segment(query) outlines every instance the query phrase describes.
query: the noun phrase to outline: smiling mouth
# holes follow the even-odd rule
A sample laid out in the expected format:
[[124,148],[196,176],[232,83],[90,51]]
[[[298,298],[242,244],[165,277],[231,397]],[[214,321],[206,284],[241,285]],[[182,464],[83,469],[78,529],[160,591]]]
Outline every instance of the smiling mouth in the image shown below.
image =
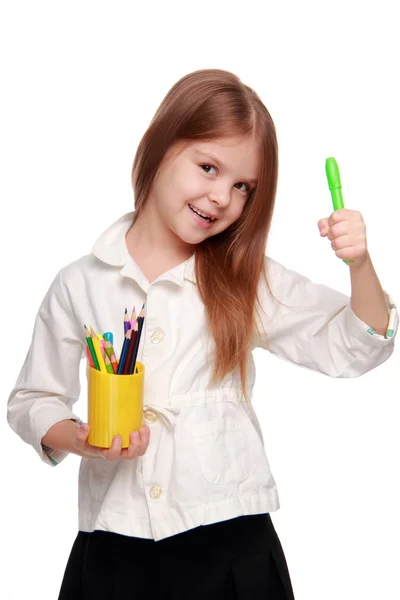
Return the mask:
[[204,213],[203,213],[191,205],[190,204],[188,205],[191,210],[205,221],[210,223],[215,221],[216,219],[212,217],[208,216]]

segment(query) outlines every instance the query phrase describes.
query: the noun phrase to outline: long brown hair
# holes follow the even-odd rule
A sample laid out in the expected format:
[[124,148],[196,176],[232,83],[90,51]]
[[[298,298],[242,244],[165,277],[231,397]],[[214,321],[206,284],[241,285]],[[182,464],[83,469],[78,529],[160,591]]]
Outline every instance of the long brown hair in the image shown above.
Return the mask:
[[205,240],[196,247],[195,258],[195,272],[199,293],[204,303],[209,324],[216,346],[216,355],[212,383],[222,379],[239,364],[243,395],[247,398],[246,387],[247,362],[253,335],[256,331],[255,306],[258,301],[257,290],[261,275],[267,276],[265,270],[265,253],[267,238],[273,214],[278,174],[278,148],[274,123],[268,111],[256,93],[235,75],[226,71],[214,69],[205,69],[188,74],[179,80],[166,95],[139,144],[132,167],[132,181],[135,199],[135,220],[141,211],[149,195],[153,180],[167,151],[179,140],[198,140],[207,141],[238,136],[252,136],[258,145],[260,164],[257,186],[250,195],[239,219],[224,231]]

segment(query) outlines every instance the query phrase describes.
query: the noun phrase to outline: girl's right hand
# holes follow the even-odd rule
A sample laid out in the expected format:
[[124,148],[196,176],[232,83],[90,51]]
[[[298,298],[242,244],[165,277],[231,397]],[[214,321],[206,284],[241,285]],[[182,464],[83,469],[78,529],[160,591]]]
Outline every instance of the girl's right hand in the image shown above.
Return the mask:
[[77,428],[74,443],[74,447],[88,457],[101,457],[109,461],[114,461],[119,458],[131,460],[143,455],[146,451],[149,442],[150,430],[148,426],[144,424],[139,431],[134,431],[130,433],[130,444],[128,448],[122,448],[122,439],[118,436],[113,438],[112,445],[110,448],[99,448],[88,443],[87,440],[89,433],[89,425],[84,423]]

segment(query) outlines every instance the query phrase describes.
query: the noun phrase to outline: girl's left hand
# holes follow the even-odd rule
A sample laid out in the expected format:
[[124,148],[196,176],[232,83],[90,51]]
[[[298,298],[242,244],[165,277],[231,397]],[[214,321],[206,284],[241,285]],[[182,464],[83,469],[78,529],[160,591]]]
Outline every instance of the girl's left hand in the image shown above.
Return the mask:
[[354,262],[349,265],[359,264],[365,261],[368,256],[366,233],[366,227],[362,216],[360,212],[344,208],[333,212],[329,218],[324,218],[317,222],[321,237],[327,237],[331,242],[331,246],[335,252],[336,256],[344,260],[350,260]]

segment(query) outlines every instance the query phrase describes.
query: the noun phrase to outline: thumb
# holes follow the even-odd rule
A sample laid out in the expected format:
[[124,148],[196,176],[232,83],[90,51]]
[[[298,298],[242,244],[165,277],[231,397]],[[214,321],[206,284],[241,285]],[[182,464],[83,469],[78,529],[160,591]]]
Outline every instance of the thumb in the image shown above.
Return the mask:
[[329,231],[328,219],[327,218],[323,218],[318,221],[318,226],[320,233],[321,237],[325,237],[328,235]]
[[83,423],[77,428],[76,432],[75,447],[80,450],[83,450],[87,441],[87,439],[89,435],[89,425],[84,423]]

